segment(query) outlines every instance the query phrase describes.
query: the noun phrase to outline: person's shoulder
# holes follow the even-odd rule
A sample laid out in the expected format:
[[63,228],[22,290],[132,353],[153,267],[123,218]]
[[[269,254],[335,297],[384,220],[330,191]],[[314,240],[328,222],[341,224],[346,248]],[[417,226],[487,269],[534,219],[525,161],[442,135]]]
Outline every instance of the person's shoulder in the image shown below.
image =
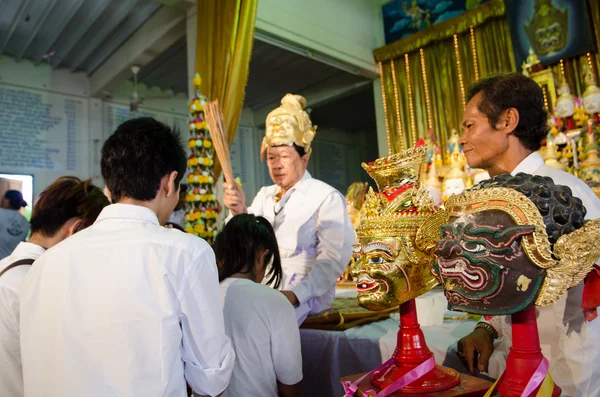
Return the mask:
[[197,252],[201,253],[211,249],[210,245],[203,239],[190,233],[182,232],[180,230],[163,227],[158,227],[157,234],[155,240],[160,243],[179,248],[185,250]]
[[307,185],[312,189],[319,189],[327,193],[331,193],[335,192],[341,194],[336,188],[332,186],[325,182],[315,178],[311,178],[307,180],[306,181]]
[[89,246],[119,247],[125,244],[133,246],[148,246],[165,247],[169,249],[190,253],[195,256],[208,252],[212,252],[210,245],[203,239],[194,235],[176,229],[155,225],[148,225],[142,228],[136,228],[132,230],[117,232],[103,230],[95,224],[61,242],[48,250],[47,253],[60,254],[63,252],[72,250],[79,251],[82,247]]
[[245,299],[247,298],[247,302],[251,302],[254,306],[267,308],[269,312],[277,308],[289,308],[293,310],[293,308],[285,296],[279,291],[260,283],[253,283],[246,282],[237,284],[234,282],[229,287],[229,289],[239,290],[243,294]]
[[276,184],[271,184],[273,185],[264,186],[260,188],[256,195],[256,197],[263,196],[267,196],[275,194],[277,192],[279,188]]

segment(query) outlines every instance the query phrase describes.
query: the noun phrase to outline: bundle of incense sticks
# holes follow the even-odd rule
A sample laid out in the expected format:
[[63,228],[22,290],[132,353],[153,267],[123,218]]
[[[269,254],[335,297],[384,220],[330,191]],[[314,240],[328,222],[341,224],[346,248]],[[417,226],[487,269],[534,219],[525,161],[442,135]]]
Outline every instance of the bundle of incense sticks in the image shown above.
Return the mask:
[[230,156],[227,134],[223,116],[220,110],[218,100],[206,103],[204,112],[209,132],[218,158],[226,181],[229,184],[236,183],[233,174]]

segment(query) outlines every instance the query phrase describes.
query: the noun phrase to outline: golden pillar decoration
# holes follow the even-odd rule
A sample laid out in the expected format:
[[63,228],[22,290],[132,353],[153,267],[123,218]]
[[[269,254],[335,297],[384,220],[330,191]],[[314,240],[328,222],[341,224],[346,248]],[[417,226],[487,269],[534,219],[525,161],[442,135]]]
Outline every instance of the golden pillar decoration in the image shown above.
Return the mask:
[[412,139],[411,146],[415,144],[417,140],[417,136],[415,123],[414,108],[412,89],[410,74],[410,67],[409,58],[408,54],[405,54],[405,65],[407,80],[406,78],[407,84],[409,103],[409,107],[411,126],[411,131]]
[[400,106],[398,93],[396,72],[395,69],[395,60],[390,60],[391,66],[393,85],[394,92],[395,108],[397,121],[398,135],[400,143],[400,149],[401,151],[406,149],[403,135],[403,131],[400,113]]
[[429,94],[429,89],[428,85],[426,67],[423,47],[419,51],[420,55],[420,59],[422,75],[423,82],[424,86],[426,103],[427,121],[428,128],[430,131],[433,127],[431,111],[431,104]]
[[385,127],[388,149],[388,155],[391,155],[393,152],[388,120],[387,115],[387,103],[385,95],[384,75],[383,74],[382,62],[378,62],[379,71],[382,95],[383,107],[384,113]]
[[472,53],[473,64],[474,68],[475,78],[476,81],[479,80],[479,76],[478,61],[477,57],[476,40],[475,33],[473,28],[471,25],[470,30],[470,34]]
[[466,107],[466,101],[464,85],[463,78],[462,70],[460,58],[458,39],[458,35],[454,34],[453,38],[454,42],[455,53],[457,69],[458,78],[461,97],[462,102],[463,106],[463,111]]

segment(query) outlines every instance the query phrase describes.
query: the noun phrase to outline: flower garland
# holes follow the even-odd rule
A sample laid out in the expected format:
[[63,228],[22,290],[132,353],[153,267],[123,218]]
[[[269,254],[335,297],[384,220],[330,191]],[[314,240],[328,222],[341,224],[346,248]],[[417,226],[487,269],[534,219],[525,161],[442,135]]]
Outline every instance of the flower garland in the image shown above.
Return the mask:
[[217,233],[216,221],[220,208],[214,191],[215,185],[215,179],[213,167],[214,163],[214,151],[212,143],[204,116],[204,109],[207,99],[200,92],[201,77],[197,73],[193,80],[195,94],[190,103],[190,122],[189,126],[190,136],[188,143],[190,154],[188,160],[188,188],[186,197],[185,216],[185,231],[203,238],[211,245]]

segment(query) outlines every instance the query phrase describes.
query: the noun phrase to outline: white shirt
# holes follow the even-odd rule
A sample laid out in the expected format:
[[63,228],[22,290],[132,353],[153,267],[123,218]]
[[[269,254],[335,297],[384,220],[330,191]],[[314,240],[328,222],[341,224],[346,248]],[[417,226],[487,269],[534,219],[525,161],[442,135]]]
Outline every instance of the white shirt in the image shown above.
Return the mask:
[[[563,298],[550,307],[536,307],[539,336],[543,354],[548,358],[550,365],[550,373],[556,384],[562,388],[564,396],[600,396],[600,319],[586,323],[581,307],[583,290],[583,282],[570,290]],[[534,152],[522,161],[510,174],[515,175],[520,172],[536,175],[551,177],[555,184],[567,186],[571,189],[574,196],[580,198],[587,211],[586,219],[600,219],[600,200],[585,183],[573,175],[546,165],[538,153]],[[489,321],[504,339],[494,353],[507,355],[512,342],[510,316],[496,316]]]
[[185,211],[182,209],[173,212],[168,221],[169,222],[176,224],[182,227],[183,229],[185,226]]
[[346,211],[346,202],[344,196],[334,188],[314,178],[306,171],[301,180],[277,204],[275,197],[280,189],[276,184],[261,189],[248,209],[249,213],[265,217],[274,225],[282,259],[283,277],[282,289],[292,289],[301,304],[314,300],[321,300],[311,307],[311,313],[329,309],[334,296],[336,281],[348,266],[351,255],[351,248],[355,241],[355,233]]
[[21,292],[21,339],[25,392],[29,396],[120,396],[186,396],[186,380],[197,394],[214,396],[223,391],[229,382],[235,357],[230,341],[225,334],[222,311],[220,306],[218,280],[214,254],[206,242],[194,236],[160,226],[155,214],[143,206],[114,204],[104,208],[94,225],[76,234],[48,250],[32,267],[23,284]]
[[11,254],[17,245],[21,242],[26,240],[29,229],[29,223],[25,217],[19,212],[15,210],[0,208],[0,259],[4,258]]
[[223,397],[240,397],[245,396],[278,397],[277,381],[287,385],[292,385],[302,381],[302,361],[299,331],[294,310],[292,306],[283,294],[264,285],[245,279],[230,278],[221,281],[221,296],[225,321],[226,334],[231,340],[236,352],[235,364],[231,381]]
[[[20,289],[23,281],[31,266],[23,265],[12,268],[0,277],[0,389],[3,395],[14,397],[23,396],[23,378],[22,374],[19,330]],[[0,272],[11,264],[24,259],[36,259],[44,253],[45,249],[38,245],[22,241],[9,256],[0,261]]]

